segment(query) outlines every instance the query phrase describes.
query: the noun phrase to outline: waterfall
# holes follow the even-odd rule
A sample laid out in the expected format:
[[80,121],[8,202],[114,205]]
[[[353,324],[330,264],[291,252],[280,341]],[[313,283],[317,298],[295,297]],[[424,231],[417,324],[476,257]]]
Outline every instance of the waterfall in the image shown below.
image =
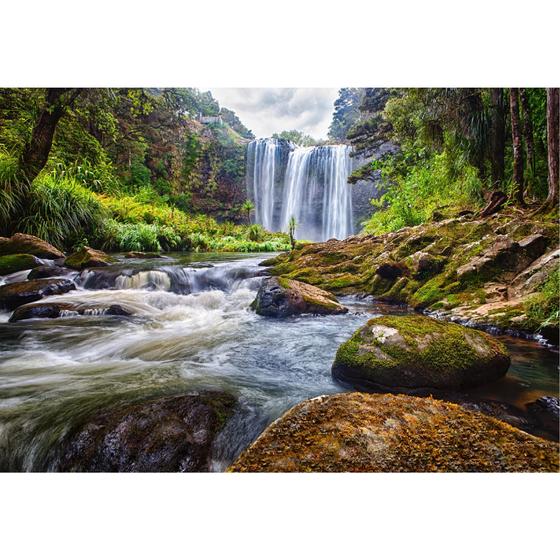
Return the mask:
[[255,204],[255,221],[268,229],[287,231],[290,217],[294,217],[297,223],[296,234],[297,238],[319,241],[335,237],[341,239],[353,234],[352,195],[347,179],[352,170],[349,147],[345,145],[333,145],[309,147],[298,147],[290,143],[273,139],[259,139],[250,143],[248,149],[248,174],[247,181],[248,191]]

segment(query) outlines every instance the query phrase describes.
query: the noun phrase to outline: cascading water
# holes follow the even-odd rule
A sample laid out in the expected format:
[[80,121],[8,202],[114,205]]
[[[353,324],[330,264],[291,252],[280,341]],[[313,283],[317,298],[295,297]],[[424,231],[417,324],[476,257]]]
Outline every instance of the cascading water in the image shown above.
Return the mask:
[[335,145],[308,147],[298,147],[292,144],[274,139],[259,139],[250,143],[248,149],[248,172],[247,183],[250,195],[255,203],[255,221],[268,229],[287,231],[290,218],[294,217],[297,224],[296,235],[301,239],[324,240],[334,237],[341,239],[353,234],[352,194],[347,179],[352,170],[350,155],[350,147],[345,145]]

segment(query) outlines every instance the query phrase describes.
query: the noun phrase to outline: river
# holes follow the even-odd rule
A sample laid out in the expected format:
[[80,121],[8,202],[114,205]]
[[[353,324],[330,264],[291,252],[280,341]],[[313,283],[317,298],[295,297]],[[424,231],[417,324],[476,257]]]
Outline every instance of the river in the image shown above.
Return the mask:
[[[280,320],[260,317],[249,309],[265,270],[257,264],[270,255],[208,254],[169,255],[165,260],[120,260],[118,264],[73,276],[79,289],[47,300],[107,305],[118,303],[135,313],[128,318],[98,314],[8,323],[10,314],[0,310],[0,471],[53,471],[57,449],[66,434],[93,414],[110,406],[136,402],[155,396],[180,394],[199,389],[221,389],[238,396],[240,407],[216,441],[211,469],[221,472],[271,422],[296,403],[313,396],[346,390],[331,379],[330,369],[337,347],[371,316],[397,311],[367,299],[341,298],[350,311],[347,315],[305,316]],[[507,377],[476,392],[478,396],[504,401],[520,407],[542,395],[558,395],[557,352],[532,341],[503,337],[513,357]]]

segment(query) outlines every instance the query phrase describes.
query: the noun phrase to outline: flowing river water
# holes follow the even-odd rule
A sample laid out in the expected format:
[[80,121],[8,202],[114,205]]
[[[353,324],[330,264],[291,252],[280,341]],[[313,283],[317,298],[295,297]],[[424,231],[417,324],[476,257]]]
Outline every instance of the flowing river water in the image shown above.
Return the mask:
[[[137,402],[155,396],[180,394],[201,389],[221,389],[237,395],[240,405],[214,445],[212,470],[222,471],[271,422],[296,403],[313,396],[347,390],[332,380],[330,369],[337,347],[372,315],[401,311],[378,305],[368,299],[342,298],[350,314],[273,319],[257,316],[250,308],[265,271],[257,264],[269,255],[193,254],[150,260],[121,260],[118,264],[76,275],[77,290],[47,300],[108,305],[119,303],[135,313],[128,318],[94,314],[8,323],[10,313],[0,310],[0,470],[44,471],[54,469],[56,453],[65,435],[92,415],[111,406]],[[510,350],[513,362],[506,378],[476,391],[477,396],[503,401],[520,407],[542,395],[558,395],[557,353],[532,341],[503,337]],[[18,280],[14,276],[2,282]]]

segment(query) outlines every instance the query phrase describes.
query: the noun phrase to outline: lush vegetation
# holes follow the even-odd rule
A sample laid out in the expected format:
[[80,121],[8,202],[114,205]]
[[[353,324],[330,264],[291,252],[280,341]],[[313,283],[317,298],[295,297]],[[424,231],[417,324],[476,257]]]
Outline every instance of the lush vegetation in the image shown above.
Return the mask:
[[433,218],[454,215],[463,210],[477,211],[485,205],[492,195],[501,197],[501,205],[510,204],[522,208],[533,205],[537,210],[547,198],[546,210],[555,209],[558,195],[557,177],[551,181],[547,157],[551,150],[547,130],[547,122],[558,120],[556,103],[555,113],[545,89],[406,89],[385,90],[377,88],[363,90],[359,96],[352,90],[342,90],[332,129],[338,131],[349,118],[355,121],[346,134],[357,155],[374,157],[373,161],[354,172],[350,182],[381,176],[383,194],[372,202],[377,210],[365,225],[365,232],[380,233],[423,223]]
[[139,250],[262,251],[284,250],[289,247],[288,236],[268,233],[258,226],[240,225],[251,217],[245,198],[245,146],[253,136],[232,111],[220,107],[210,94],[191,89],[151,90],[147,89],[65,90],[5,89],[0,92],[0,234],[7,235],[19,231],[36,235],[66,249],[88,244],[111,251]]

